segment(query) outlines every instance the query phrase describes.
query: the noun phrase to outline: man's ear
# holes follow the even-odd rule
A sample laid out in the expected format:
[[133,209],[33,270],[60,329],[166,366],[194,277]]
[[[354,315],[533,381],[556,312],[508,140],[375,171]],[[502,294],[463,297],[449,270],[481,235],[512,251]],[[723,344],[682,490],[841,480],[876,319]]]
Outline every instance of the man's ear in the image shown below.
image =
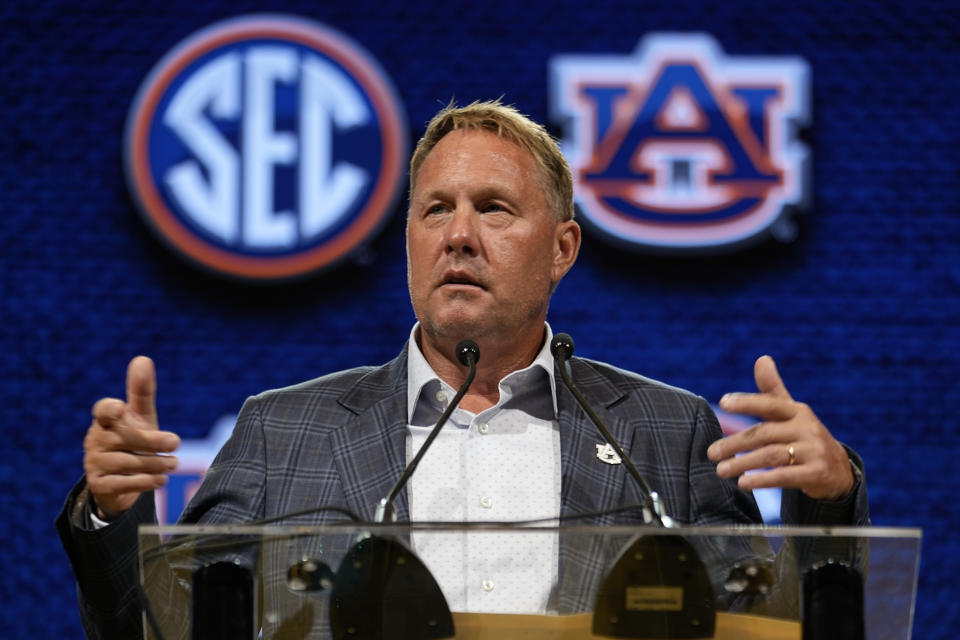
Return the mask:
[[555,286],[573,265],[578,255],[581,242],[581,229],[576,221],[570,220],[558,223],[556,227],[555,247],[552,274],[552,280]]

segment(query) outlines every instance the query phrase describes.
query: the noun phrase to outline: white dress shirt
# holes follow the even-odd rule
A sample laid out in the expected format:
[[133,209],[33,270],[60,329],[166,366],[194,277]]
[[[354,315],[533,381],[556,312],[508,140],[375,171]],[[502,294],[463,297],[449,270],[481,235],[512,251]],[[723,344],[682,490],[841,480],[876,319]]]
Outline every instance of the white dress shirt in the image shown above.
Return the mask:
[[[560,517],[561,460],[552,356],[548,347],[553,334],[547,324],[544,345],[531,365],[506,376],[499,383],[500,396],[496,405],[477,414],[456,408],[409,481],[408,492],[411,521],[498,522]],[[544,613],[550,610],[550,595],[557,581],[558,537],[544,532],[527,534],[490,532],[456,533],[415,532],[412,538],[414,550],[436,578],[451,610],[506,613]],[[419,325],[412,330],[408,351],[408,462],[416,454],[456,391],[438,378],[424,357],[416,341]]]

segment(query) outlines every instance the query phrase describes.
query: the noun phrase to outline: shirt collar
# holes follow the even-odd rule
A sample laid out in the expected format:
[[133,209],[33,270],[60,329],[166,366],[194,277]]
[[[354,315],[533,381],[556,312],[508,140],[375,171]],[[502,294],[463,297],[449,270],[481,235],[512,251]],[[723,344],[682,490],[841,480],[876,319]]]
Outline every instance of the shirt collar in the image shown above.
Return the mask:
[[[439,388],[445,389],[448,393],[448,397],[452,398],[456,391],[440,379],[426,360],[417,341],[417,337],[421,324],[417,322],[412,328],[408,343],[408,355],[407,372],[408,376],[407,397],[408,424],[412,424],[415,410],[420,399],[423,388],[429,384],[439,384]],[[545,340],[537,355],[529,366],[509,374],[500,381],[501,385],[508,379],[517,374],[538,367],[546,372],[549,381],[554,417],[557,411],[556,384],[554,374],[554,359],[550,350],[550,345],[553,335],[549,323],[545,323]]]

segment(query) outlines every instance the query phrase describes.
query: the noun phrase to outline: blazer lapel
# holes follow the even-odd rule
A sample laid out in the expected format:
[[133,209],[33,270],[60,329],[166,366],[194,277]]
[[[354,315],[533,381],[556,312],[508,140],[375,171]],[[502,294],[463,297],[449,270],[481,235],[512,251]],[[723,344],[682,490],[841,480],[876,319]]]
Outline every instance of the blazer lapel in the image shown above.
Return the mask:
[[[372,519],[380,500],[385,498],[402,473],[406,463],[407,407],[406,389],[407,381],[406,369],[407,365],[406,348],[399,356],[384,366],[372,370],[338,400],[341,405],[354,414],[353,418],[330,432],[331,448],[339,474],[347,505],[361,517]],[[404,489],[395,502],[396,516],[399,521],[408,520],[407,496]]]

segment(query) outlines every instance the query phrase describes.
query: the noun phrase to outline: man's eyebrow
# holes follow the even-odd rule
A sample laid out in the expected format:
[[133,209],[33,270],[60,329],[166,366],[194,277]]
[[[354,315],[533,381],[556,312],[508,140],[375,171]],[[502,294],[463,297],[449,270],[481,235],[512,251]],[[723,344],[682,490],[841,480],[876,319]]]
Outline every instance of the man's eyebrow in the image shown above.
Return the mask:
[[478,185],[473,195],[478,198],[482,199],[491,198],[510,200],[511,196],[509,190],[503,188],[502,186],[494,184],[490,184],[486,185]]
[[434,188],[430,190],[425,192],[420,193],[420,199],[433,200],[437,199],[440,200],[445,200],[449,198],[449,194],[445,189],[441,188]]
[[[511,195],[508,190],[499,185],[493,184],[485,184],[471,187],[468,194],[470,198],[475,200],[496,199],[503,200],[509,202],[516,200],[516,197]],[[437,187],[421,193],[416,200],[438,200],[445,201],[454,199],[455,197],[449,189],[442,187]]]

